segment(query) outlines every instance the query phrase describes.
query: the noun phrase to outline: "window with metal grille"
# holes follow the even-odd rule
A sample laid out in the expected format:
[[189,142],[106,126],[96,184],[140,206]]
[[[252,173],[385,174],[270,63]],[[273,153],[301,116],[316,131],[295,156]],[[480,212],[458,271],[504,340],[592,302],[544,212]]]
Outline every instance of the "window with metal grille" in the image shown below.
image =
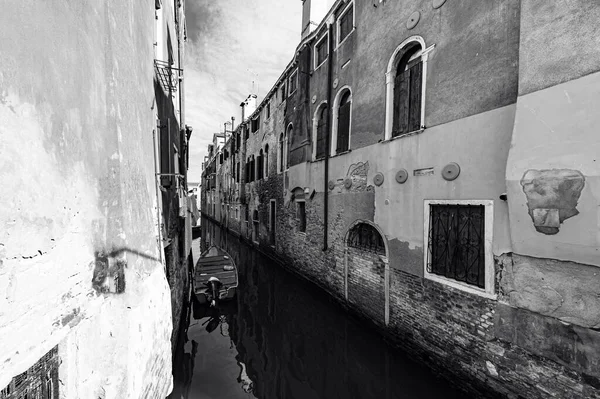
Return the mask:
[[485,210],[483,205],[430,205],[427,272],[442,276],[481,288],[485,288],[485,249],[484,244]]
[[320,65],[324,63],[327,58],[328,54],[328,36],[326,35],[316,44],[315,49],[315,69],[319,67]]
[[348,234],[347,243],[348,247],[356,248],[362,250],[371,252],[382,255],[385,255],[385,247],[382,236],[374,226],[366,223],[359,223],[352,227]]
[[322,158],[326,156],[327,146],[326,148],[327,142],[327,106],[323,105],[318,113],[317,132],[316,147],[316,159]]
[[343,13],[339,19],[339,27],[338,44],[342,42],[352,31],[354,27],[354,15],[353,4],[352,4],[342,12]]
[[337,140],[336,153],[347,151],[349,148],[350,122],[351,112],[351,94],[349,90],[348,90],[342,95],[338,111]]
[[423,69],[423,63],[421,57],[422,49],[420,44],[412,43],[412,47],[406,50],[399,61],[394,82],[393,117],[392,137],[394,137],[421,129],[421,108]]

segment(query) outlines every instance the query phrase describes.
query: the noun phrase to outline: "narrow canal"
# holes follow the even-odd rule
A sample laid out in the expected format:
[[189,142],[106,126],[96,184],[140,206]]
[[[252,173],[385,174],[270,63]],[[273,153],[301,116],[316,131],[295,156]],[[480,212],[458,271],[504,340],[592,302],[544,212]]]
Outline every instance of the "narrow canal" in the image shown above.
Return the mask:
[[362,398],[466,398],[463,394],[455,392],[450,386],[413,361],[405,354],[389,346],[375,333],[347,314],[323,291],[287,272],[270,260],[233,237],[216,230],[213,241],[228,251],[238,267],[240,283],[237,297],[222,309],[220,316],[208,314],[205,309],[193,304],[189,309],[189,328],[174,360],[174,390],[170,398],[228,399],[247,398],[273,399]]

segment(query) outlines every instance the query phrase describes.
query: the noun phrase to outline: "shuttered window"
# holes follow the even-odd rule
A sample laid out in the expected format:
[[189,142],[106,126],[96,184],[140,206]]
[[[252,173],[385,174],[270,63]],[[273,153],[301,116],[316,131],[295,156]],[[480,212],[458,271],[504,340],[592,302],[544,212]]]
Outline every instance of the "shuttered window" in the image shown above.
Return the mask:
[[328,55],[328,45],[327,36],[324,36],[318,44],[317,43],[316,48],[315,55],[316,53],[315,69],[323,63],[326,59]]
[[293,94],[296,91],[297,87],[297,71],[294,71],[291,75],[289,79],[289,95]]
[[339,38],[338,43],[341,43],[350,33],[353,29],[354,12],[353,11],[353,3],[350,7],[345,10],[339,21]]
[[398,67],[394,83],[393,122],[392,137],[394,137],[421,129],[421,105],[423,70],[423,63],[420,56],[420,46],[414,46],[401,60]]
[[316,153],[316,159],[322,158],[326,156],[327,148],[326,149],[327,135],[327,107],[324,105],[318,113],[319,117],[317,124],[317,130]]
[[336,153],[347,151],[349,148],[350,122],[351,109],[350,92],[351,91],[347,91],[343,96],[339,106],[338,115],[338,123],[337,140]]

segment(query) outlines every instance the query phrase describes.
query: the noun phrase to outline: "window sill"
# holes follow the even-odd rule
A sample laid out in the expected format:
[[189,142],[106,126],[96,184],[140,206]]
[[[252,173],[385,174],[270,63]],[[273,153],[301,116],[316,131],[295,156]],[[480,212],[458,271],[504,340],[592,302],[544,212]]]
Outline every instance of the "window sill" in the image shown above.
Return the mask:
[[389,137],[391,138],[380,141],[380,143],[385,143],[399,139],[415,135],[420,134],[425,131],[425,127],[422,127],[421,129],[402,134],[394,137]]
[[323,61],[314,68],[313,73],[315,72],[322,66],[326,63],[328,57],[326,57],[324,61]]
[[356,27],[353,27],[353,28],[344,39],[337,44],[334,50],[335,51],[337,51],[340,46],[346,42],[346,41],[353,33],[356,29]]
[[424,276],[426,279],[438,282],[439,283],[468,293],[476,295],[493,300],[497,300],[497,294],[487,291],[487,290],[458,281],[434,274],[425,271]]
[[348,150],[347,150],[337,153],[334,155],[330,155],[330,158],[332,158],[344,155],[352,152],[352,150],[350,149]]

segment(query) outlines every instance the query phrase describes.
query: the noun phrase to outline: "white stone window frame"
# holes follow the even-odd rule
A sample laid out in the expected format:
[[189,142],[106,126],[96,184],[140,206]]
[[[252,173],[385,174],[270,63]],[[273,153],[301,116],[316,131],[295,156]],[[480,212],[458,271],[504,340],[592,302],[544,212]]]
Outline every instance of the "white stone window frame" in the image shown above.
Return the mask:
[[385,75],[386,93],[386,111],[385,126],[384,141],[392,140],[393,118],[394,84],[396,76],[396,70],[404,49],[411,43],[415,42],[419,43],[422,49],[420,54],[423,64],[422,71],[421,102],[420,129],[414,132],[410,132],[393,138],[394,139],[413,134],[416,132],[421,131],[425,128],[425,106],[426,94],[427,68],[429,53],[435,48],[435,44],[426,47],[424,39],[420,36],[411,36],[403,41],[395,50],[390,58]]
[[291,86],[292,87],[291,83],[294,79],[295,81],[295,85],[294,90],[288,93],[287,96],[288,97],[292,96],[298,89],[298,68],[296,68],[290,75],[288,79],[288,86],[287,84],[288,90]]
[[[330,55],[329,40],[328,41],[329,33],[330,32],[326,32],[315,44],[313,50],[314,55],[313,68],[315,71],[326,62],[326,61]],[[327,51],[326,56],[321,63],[317,64],[318,60],[318,56],[317,47],[325,40],[327,40],[326,45]]]
[[312,133],[312,140],[313,144],[312,153],[312,160],[316,162],[317,146],[317,130],[319,118],[319,113],[323,107],[327,107],[327,100],[323,101],[316,107],[315,112],[313,115],[313,121],[312,126],[313,124]]
[[[495,270],[493,250],[493,227],[494,217],[493,200],[424,200],[424,233],[423,238],[424,258],[423,268],[424,274],[424,278],[473,294],[492,299],[497,299],[497,295],[495,292]],[[429,256],[430,210],[431,205],[484,205],[484,239],[485,289],[442,276],[428,272],[427,267]]]
[[[339,89],[333,103],[331,144],[329,150],[331,157],[349,152],[351,147],[352,132],[353,98],[353,93],[349,85],[345,85]],[[338,119],[340,102],[343,94],[347,89],[350,93],[350,99],[349,97],[350,106],[349,127],[348,150],[344,151],[338,154],[336,152],[337,145],[338,127]]]
[[341,46],[353,33],[356,29],[356,11],[354,8],[353,12],[352,29],[340,42],[340,28],[342,19],[349,10],[349,9],[354,7],[354,1],[350,1],[348,4],[339,15],[336,21],[336,46],[335,50]]

